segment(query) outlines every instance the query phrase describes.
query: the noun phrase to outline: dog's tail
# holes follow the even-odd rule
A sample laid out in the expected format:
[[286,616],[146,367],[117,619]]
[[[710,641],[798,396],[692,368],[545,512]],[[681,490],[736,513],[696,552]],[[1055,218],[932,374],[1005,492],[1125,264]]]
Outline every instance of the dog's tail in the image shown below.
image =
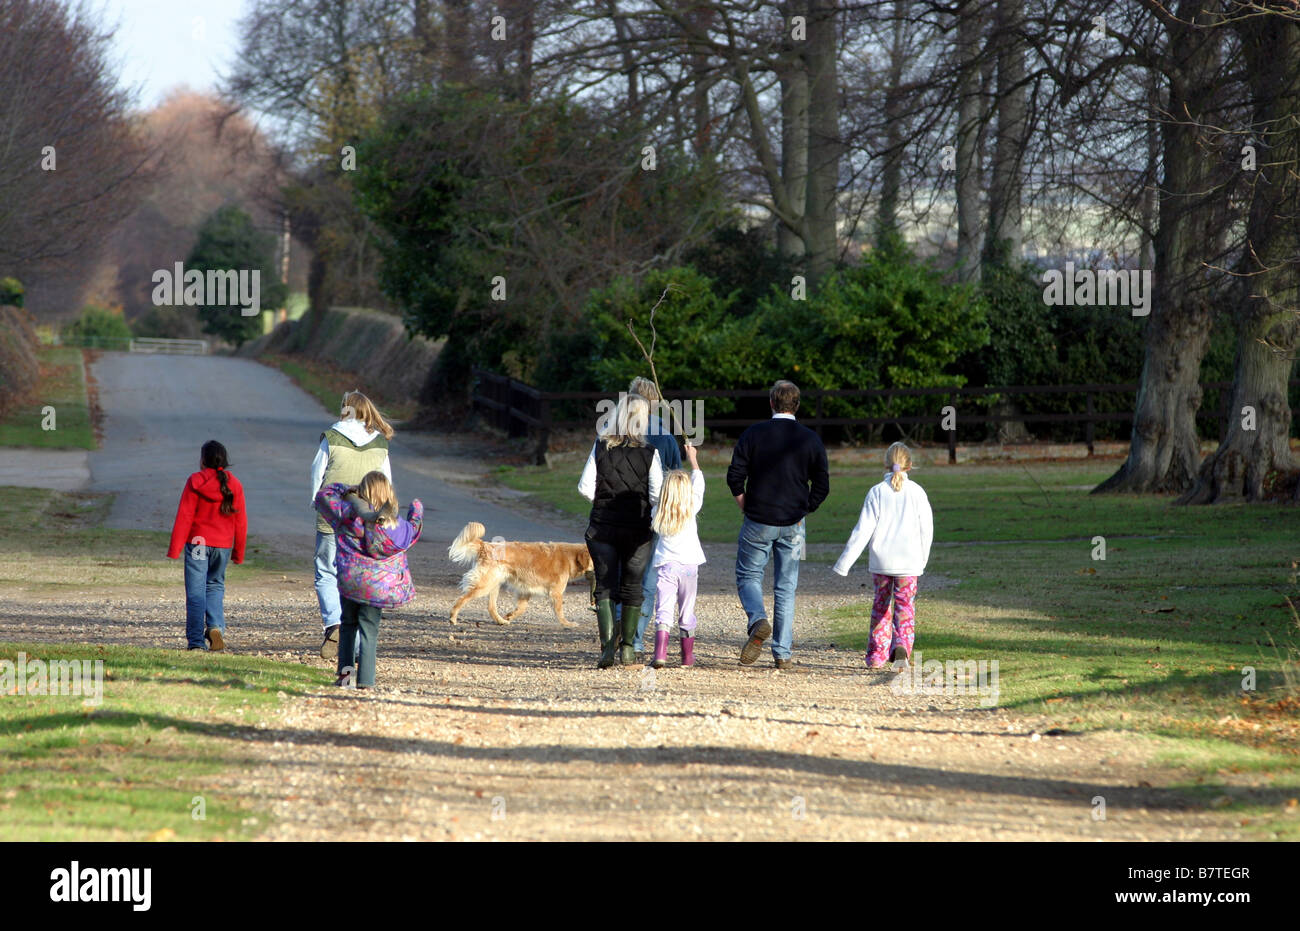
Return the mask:
[[477,562],[480,553],[481,541],[485,533],[485,528],[483,524],[476,522],[471,522],[466,524],[449,548],[448,553],[451,560],[460,565],[472,565]]

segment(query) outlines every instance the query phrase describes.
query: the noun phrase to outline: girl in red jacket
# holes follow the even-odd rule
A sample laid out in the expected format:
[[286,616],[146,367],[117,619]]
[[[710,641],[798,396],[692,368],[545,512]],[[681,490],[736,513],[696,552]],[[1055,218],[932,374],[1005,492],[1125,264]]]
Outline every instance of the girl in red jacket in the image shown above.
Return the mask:
[[182,492],[167,554],[169,558],[179,558],[184,548],[184,575],[186,594],[186,630],[188,649],[223,651],[225,625],[223,607],[226,567],[229,562],[243,563],[247,528],[247,518],[242,487],[236,477],[227,471],[228,461],[227,451],[221,443],[213,440],[202,445],[199,471],[189,477]]

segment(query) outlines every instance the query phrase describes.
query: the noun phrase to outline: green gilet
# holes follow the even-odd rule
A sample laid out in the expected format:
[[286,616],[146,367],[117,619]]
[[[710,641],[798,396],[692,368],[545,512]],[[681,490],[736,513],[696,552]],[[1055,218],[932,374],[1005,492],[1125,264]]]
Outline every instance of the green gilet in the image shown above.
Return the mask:
[[[347,437],[333,428],[324,432],[320,437],[328,443],[329,456],[320,487],[335,483],[355,486],[370,471],[380,471],[389,454],[389,443],[382,433],[364,445],[358,446]],[[324,533],[333,533],[333,529],[325,519],[317,515],[317,530]]]

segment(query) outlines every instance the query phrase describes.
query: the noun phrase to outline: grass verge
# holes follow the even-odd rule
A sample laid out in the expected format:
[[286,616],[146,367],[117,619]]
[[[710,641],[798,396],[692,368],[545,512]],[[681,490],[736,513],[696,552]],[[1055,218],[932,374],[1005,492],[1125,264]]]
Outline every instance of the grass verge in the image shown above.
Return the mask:
[[[239,840],[258,835],[269,823],[268,815],[222,789],[233,770],[258,764],[247,751],[247,741],[285,698],[322,685],[321,670],[250,657],[123,647],[0,642],[0,808],[0,841]],[[32,665],[34,660],[102,663],[102,702],[94,705],[94,692],[86,682],[77,694],[34,694],[40,681]],[[17,680],[20,653],[28,676],[20,689]],[[77,679],[65,676],[63,692],[78,691],[65,687]]]
[[381,408],[386,418],[395,423],[411,419],[419,405],[413,400],[394,401],[385,397],[382,391],[377,391],[372,383],[364,383],[353,373],[318,360],[274,354],[258,356],[257,361],[278,369],[288,375],[295,384],[315,397],[330,412],[338,410],[343,391],[355,387],[362,391]]
[[31,403],[14,411],[0,423],[0,446],[20,446],[53,449],[96,449],[86,386],[82,350],[68,347],[40,347],[37,351],[40,367],[40,380]]

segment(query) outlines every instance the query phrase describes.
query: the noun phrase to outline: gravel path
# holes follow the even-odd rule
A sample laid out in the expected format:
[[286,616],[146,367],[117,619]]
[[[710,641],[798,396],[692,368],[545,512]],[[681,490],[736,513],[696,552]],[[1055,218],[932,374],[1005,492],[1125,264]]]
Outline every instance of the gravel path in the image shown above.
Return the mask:
[[[796,666],[779,673],[766,653],[752,668],[736,664],[744,624],[734,596],[722,585],[727,547],[714,546],[699,609],[698,668],[643,668],[595,669],[596,637],[583,586],[570,587],[565,612],[582,626],[563,630],[537,601],[508,628],[492,624],[481,601],[469,606],[454,629],[446,620],[458,577],[432,537],[412,558],[420,593],[411,607],[386,614],[381,630],[378,685],[372,693],[335,690],[328,665],[316,656],[318,620],[308,572],[227,592],[228,640],[233,650],[321,668],[320,690],[288,700],[267,726],[229,726],[232,755],[246,764],[212,791],[271,810],[275,817],[263,836],[271,840],[509,839],[1164,840],[1239,839],[1235,820],[1165,789],[1180,774],[1149,766],[1155,749],[1146,741],[1123,734],[1050,735],[1045,719],[980,708],[973,697],[909,695],[889,688],[889,675],[866,671],[859,653],[836,648],[820,612],[854,597],[807,573],[797,615]],[[88,592],[0,604],[0,622],[8,639],[81,641],[180,647],[180,586],[174,593]],[[1106,820],[1093,820],[1096,796],[1105,798]]]

